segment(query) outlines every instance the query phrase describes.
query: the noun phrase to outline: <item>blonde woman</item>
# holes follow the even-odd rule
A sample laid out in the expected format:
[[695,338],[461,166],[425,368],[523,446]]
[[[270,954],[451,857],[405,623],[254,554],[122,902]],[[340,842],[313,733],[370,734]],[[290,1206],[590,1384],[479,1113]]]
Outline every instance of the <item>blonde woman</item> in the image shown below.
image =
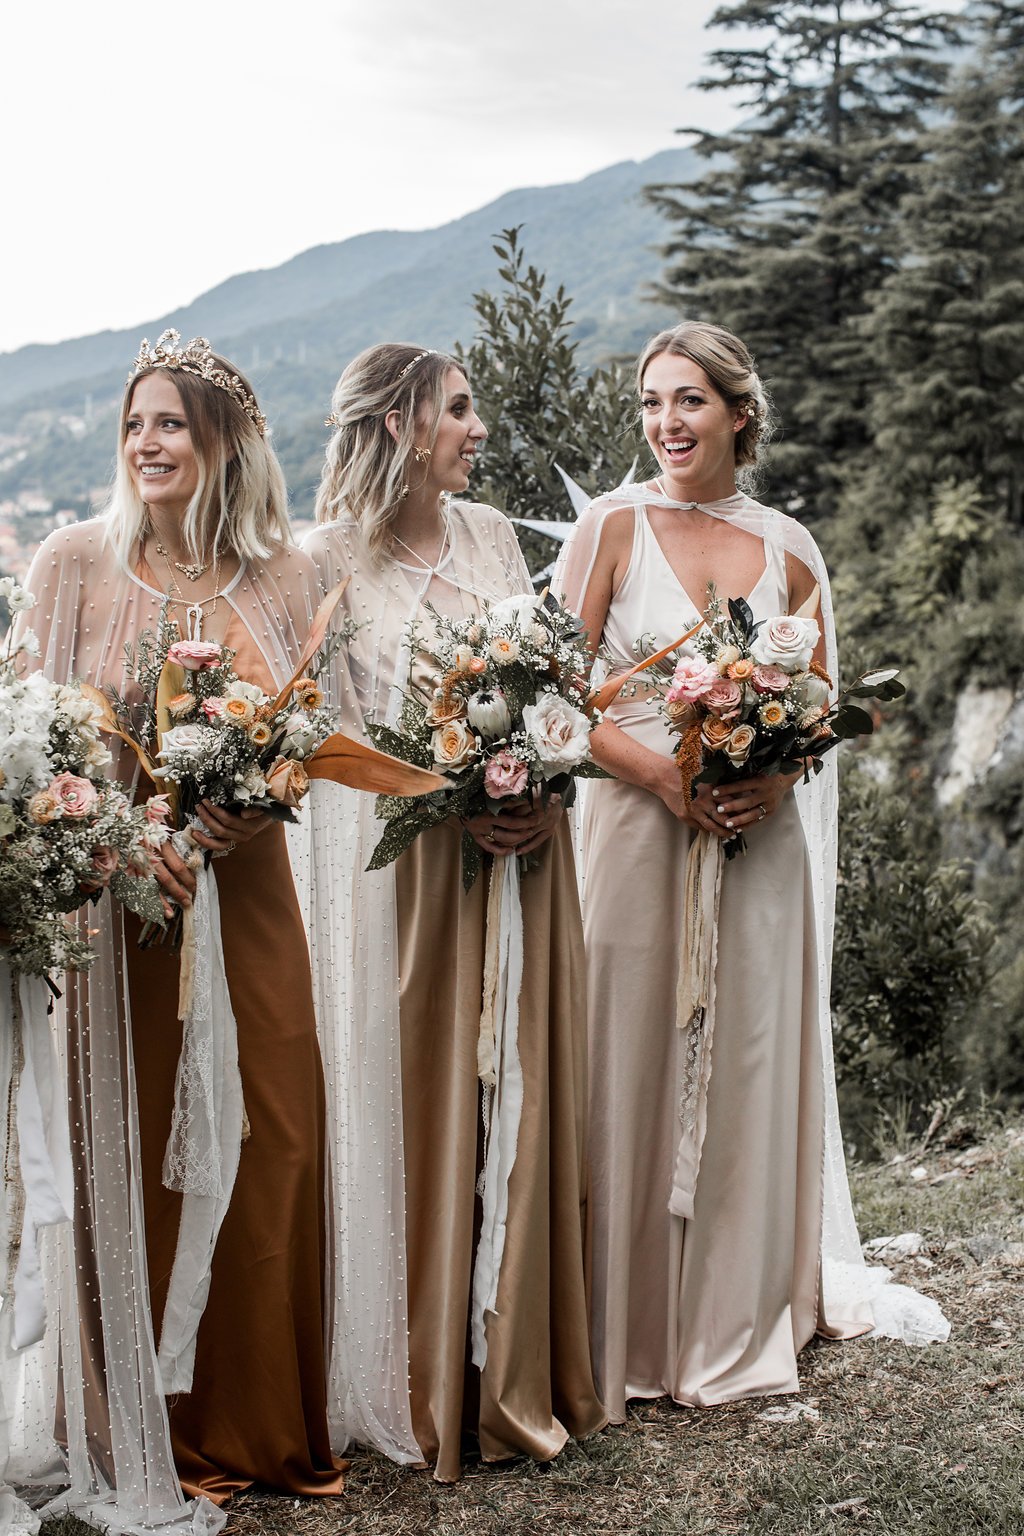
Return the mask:
[[[593,1389],[587,1333],[582,1251],[585,1011],[582,935],[569,830],[559,808],[523,802],[468,824],[484,858],[484,874],[468,893],[462,887],[459,824],[428,831],[391,869],[358,878],[355,902],[338,897],[313,921],[320,975],[351,989],[346,1027],[363,1028],[363,1041],[326,1044],[328,1083],[344,1094],[343,1056],[373,1081],[357,1106],[359,1136],[347,1111],[340,1111],[333,1147],[348,1208],[335,1219],[351,1232],[350,1283],[340,1288],[331,1393],[352,1436],[378,1445],[400,1459],[429,1461],[442,1482],[459,1477],[462,1432],[475,1434],[485,1461],[526,1453],[541,1461],[605,1421]],[[432,612],[471,617],[487,602],[532,589],[511,525],[498,511],[462,500],[485,434],[462,368],[443,353],[390,343],[367,349],[345,369],[334,392],[331,438],[317,502],[318,529],[305,541],[328,588],[347,577],[346,610],[360,626],[349,653],[359,710],[369,719],[393,722],[411,676],[421,676],[425,660],[411,641],[411,623],[429,636]],[[522,881],[525,962],[518,1038],[525,1088],[516,1159],[509,1182],[507,1233],[494,1312],[487,1315],[482,1362],[472,1364],[467,1343],[480,1168],[481,1114],[477,1063],[488,881],[498,859],[537,852],[540,865]],[[337,795],[311,827],[322,859],[336,869],[364,869],[381,828],[354,804],[348,820]],[[366,1322],[340,1316],[353,1292],[367,1298]],[[375,1123],[366,1121],[368,1097],[383,1106]],[[392,1390],[367,1392],[365,1382],[388,1381]]]
[[[91,916],[97,960],[85,976],[68,978],[66,1045],[77,1181],[73,1270],[61,1320],[64,1411],[75,1509],[106,1489],[122,1530],[183,1516],[182,1492],[193,1499],[197,1527],[217,1529],[210,1506],[255,1481],[296,1494],[337,1493],[343,1484],[329,1446],[324,1363],[325,1294],[324,1103],[307,950],[281,826],[254,812],[232,814],[204,803],[197,841],[214,856],[227,986],[237,1026],[237,1053],[246,1122],[233,1181],[208,1274],[188,1247],[184,1199],[162,1180],[183,1037],[177,1014],[179,958],[168,945],[139,949],[137,922],[106,901]],[[124,648],[156,629],[164,605],[182,634],[231,647],[239,675],[274,693],[291,676],[319,599],[313,562],[289,543],[284,483],[249,383],[200,337],[181,347],[171,331],[153,349],[144,342],[121,403],[115,487],[104,516],[51,534],[38,552],[27,582],[39,601],[30,618],[43,646],[39,665],[52,677],[126,689]],[[160,877],[168,899],[189,906],[196,878],[168,845]],[[123,750],[112,771],[131,780],[135,759]]]
[[[617,700],[593,735],[594,755],[615,778],[588,786],[584,854],[592,1075],[589,1257],[595,1373],[607,1413],[621,1422],[628,1398],[670,1397],[693,1406],[799,1390],[797,1354],[817,1330],[845,1337],[871,1328],[872,1317],[839,1136],[830,1035],[829,970],[835,871],[835,761],[807,788],[793,778],[756,776],[687,798],[657,698],[642,687]],[[654,480],[604,496],[583,513],[555,581],[615,670],[627,670],[641,634],[663,646],[699,620],[712,582],[721,598],[745,597],[758,620],[791,613],[820,589],[820,662],[838,676],[827,572],[807,530],[737,489],[737,476],[753,469],[770,424],[766,395],[745,344],[721,327],[688,321],[651,339],[638,360],[636,379],[643,430],[658,469]],[[688,849],[697,832],[722,840],[742,831],[749,851],[724,864],[711,1004],[702,1028],[711,1044],[708,1070],[699,1033],[677,1026],[677,987]],[[920,1297],[921,1333],[943,1325]]]

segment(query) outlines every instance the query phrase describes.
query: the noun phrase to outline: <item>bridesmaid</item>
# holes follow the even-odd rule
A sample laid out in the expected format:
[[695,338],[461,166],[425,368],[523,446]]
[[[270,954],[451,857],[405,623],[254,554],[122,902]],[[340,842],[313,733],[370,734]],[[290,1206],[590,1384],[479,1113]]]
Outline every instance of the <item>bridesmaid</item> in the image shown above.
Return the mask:
[[[870,1326],[837,1126],[828,1016],[828,882],[827,773],[803,809],[813,836],[813,867],[791,777],[752,777],[719,792],[704,785],[688,804],[656,698],[643,689],[614,703],[594,737],[594,756],[616,777],[588,786],[585,821],[585,882],[592,1077],[589,1253],[595,1374],[608,1416],[621,1422],[628,1398],[668,1396],[696,1406],[798,1390],[797,1354],[816,1329],[847,1336]],[[638,361],[637,380],[643,429],[659,471],[654,481],[600,499],[585,512],[560,566],[563,591],[615,671],[630,667],[637,637],[653,634],[660,648],[698,620],[710,581],[723,597],[746,595],[757,619],[794,612],[819,582],[825,599],[823,630],[832,638],[825,571],[806,530],[737,490],[737,472],[753,468],[768,424],[767,400],[748,351],[733,334],[709,324],[686,322],[651,339]],[[725,865],[717,940],[717,1003],[710,1082],[705,1082],[706,1130],[696,1187],[686,1214],[670,1214],[689,1039],[676,1026],[676,994],[687,850],[698,828],[721,840],[743,831],[750,851]]]
[[[337,1494],[343,1482],[330,1450],[325,1402],[325,1107],[306,944],[281,825],[252,810],[234,814],[203,803],[197,842],[214,856],[228,990],[237,1024],[238,1058],[247,1121],[233,1189],[216,1245],[196,1342],[191,1387],[162,1401],[154,1348],[169,1327],[164,1311],[182,1222],[182,1198],[161,1182],[183,1032],[177,1017],[179,956],[168,946],[138,947],[138,922],[107,901],[97,908],[96,963],[85,976],[69,979],[67,1045],[76,1156],[76,1251],[82,1361],[65,1366],[69,1442],[87,1445],[101,1484],[112,1484],[118,1505],[146,1521],[166,1518],[171,1495],[160,1488],[168,1425],[177,1474],[184,1492],[220,1503],[255,1481],[294,1494]],[[125,690],[124,651],[145,631],[155,632],[164,605],[182,632],[233,649],[237,673],[273,694],[292,674],[318,601],[313,562],[289,543],[285,485],[248,382],[201,337],[179,348],[177,332],[166,332],[154,349],[144,342],[122,401],[115,484],[105,516],[53,533],[41,546],[28,579],[39,605],[32,615],[49,676]],[[167,844],[160,879],[168,899],[190,906],[196,878]],[[134,759],[123,749],[112,771],[130,781]]]
[[[560,809],[524,802],[466,823],[484,857],[485,872],[468,893],[462,888],[459,823],[443,825],[422,835],[394,867],[359,882],[359,903],[382,903],[373,936],[378,957],[395,935],[395,960],[366,986],[362,946],[350,937],[343,944],[374,1050],[391,1017],[400,1033],[401,1082],[379,1084],[401,1110],[391,1144],[404,1142],[405,1242],[376,1269],[404,1291],[393,1317],[408,1320],[408,1364],[413,1442],[442,1482],[459,1477],[461,1435],[472,1432],[487,1462],[525,1453],[543,1462],[557,1455],[570,1435],[587,1435],[606,1422],[592,1385],[583,1272],[585,1043],[584,955],[569,826]],[[334,392],[331,438],[317,502],[318,529],[305,541],[328,588],[348,577],[344,602],[360,627],[348,652],[361,715],[391,721],[411,674],[423,675],[424,655],[409,650],[409,624],[429,640],[431,609],[460,618],[479,614],[482,603],[533,590],[509,521],[493,509],[462,500],[485,435],[463,370],[448,355],[387,343],[366,350],[345,369]],[[519,1048],[525,1082],[518,1146],[508,1188],[507,1232],[494,1313],[487,1314],[482,1368],[471,1363],[468,1340],[475,1241],[480,1218],[481,1114],[477,1064],[488,884],[501,858],[537,851],[540,865],[522,880],[525,963],[520,1005]],[[400,1420],[410,1406],[394,1398],[389,1428],[367,1410],[353,1431],[390,1452],[408,1442]],[[367,818],[347,866],[364,869],[381,827]],[[313,822],[313,840],[325,846],[331,829]],[[354,1342],[351,1359],[365,1361],[368,1339]],[[396,1340],[392,1358],[401,1360],[405,1338]]]

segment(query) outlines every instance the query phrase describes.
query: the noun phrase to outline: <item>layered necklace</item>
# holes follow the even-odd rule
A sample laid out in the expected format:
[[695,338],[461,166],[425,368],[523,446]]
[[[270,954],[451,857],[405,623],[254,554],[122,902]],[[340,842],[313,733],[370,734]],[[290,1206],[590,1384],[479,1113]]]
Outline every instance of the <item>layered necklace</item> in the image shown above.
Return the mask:
[[[222,590],[219,584],[220,570],[220,555],[204,563],[194,563],[174,561],[159,539],[154,541],[155,552],[166,562],[170,585],[166,593],[168,603],[185,608],[186,634],[184,638],[194,641],[202,638],[202,629],[205,609],[212,604],[206,617],[212,619],[217,610],[218,603]],[[212,568],[214,572],[214,592],[203,599],[187,596],[181,588],[174,571],[180,572],[193,583]]]

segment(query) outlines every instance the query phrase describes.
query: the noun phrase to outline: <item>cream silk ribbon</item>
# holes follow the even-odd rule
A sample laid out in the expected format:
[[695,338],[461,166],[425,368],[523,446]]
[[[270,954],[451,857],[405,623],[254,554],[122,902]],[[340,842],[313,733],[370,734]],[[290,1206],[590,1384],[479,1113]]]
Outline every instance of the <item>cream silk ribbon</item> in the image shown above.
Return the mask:
[[[196,893],[183,925],[179,1011],[183,1024],[183,1039],[176,1080],[172,1122],[163,1165],[163,1184],[183,1195],[179,1232],[160,1338],[159,1361],[165,1393],[184,1392],[191,1389],[197,1332],[209,1293],[214,1250],[235,1182],[244,1127],[244,1110],[237,1046],[237,1030],[226,979],[217,888],[212,871],[201,866],[196,871]],[[175,835],[175,847],[186,857],[190,844],[187,830]]]
[[506,1233],[509,1179],[515,1162],[523,1100],[523,1074],[518,1049],[519,1002],[523,968],[523,931],[518,858],[513,854],[493,862],[488,900],[484,979],[484,1001],[478,1041],[478,1070],[482,1086],[485,1144],[481,1177],[482,1219],[473,1274],[471,1318],[472,1363],[482,1369],[487,1359],[486,1318],[495,1308]]
[[712,1049],[715,1015],[718,920],[724,857],[722,840],[701,828],[690,844],[685,877],[683,930],[677,991],[677,1027],[682,1035],[682,1062],[679,1112],[680,1132],[669,1204],[670,1213],[692,1220],[696,1186],[707,1121],[707,1099],[712,1063]]

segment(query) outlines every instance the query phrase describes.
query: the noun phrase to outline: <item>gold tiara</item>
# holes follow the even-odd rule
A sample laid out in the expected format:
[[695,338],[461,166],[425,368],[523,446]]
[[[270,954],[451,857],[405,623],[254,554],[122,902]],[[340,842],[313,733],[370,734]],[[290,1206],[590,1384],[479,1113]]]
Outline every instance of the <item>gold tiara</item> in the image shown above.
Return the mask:
[[161,335],[155,347],[151,348],[146,337],[142,341],[140,350],[128,379],[128,384],[143,371],[161,368],[186,371],[225,391],[235,400],[252,422],[261,436],[266,434],[266,418],[259,409],[255,399],[246,389],[238,375],[231,374],[217,365],[209,341],[203,337],[196,337],[179,348],[180,334],[176,329],[167,329]]

